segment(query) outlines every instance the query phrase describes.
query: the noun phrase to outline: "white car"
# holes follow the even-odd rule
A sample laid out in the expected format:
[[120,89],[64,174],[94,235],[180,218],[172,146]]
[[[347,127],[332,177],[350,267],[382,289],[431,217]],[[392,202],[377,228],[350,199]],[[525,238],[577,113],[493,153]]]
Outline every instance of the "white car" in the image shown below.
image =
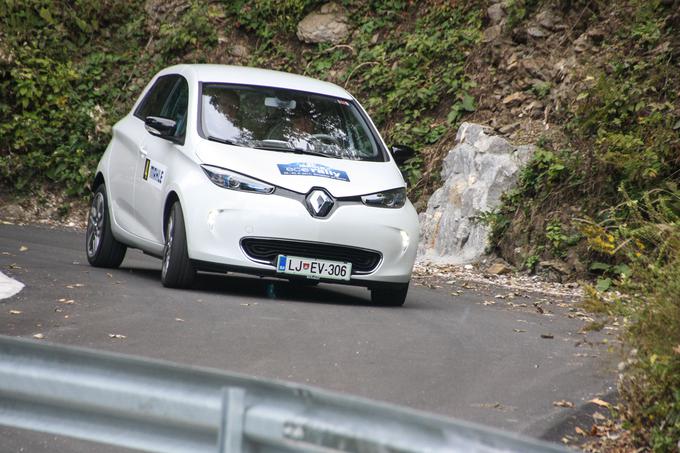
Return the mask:
[[407,198],[404,179],[396,165],[414,154],[408,147],[394,147],[389,151],[364,109],[347,91],[333,84],[283,72],[219,65],[180,65],[164,69],[153,78],[129,113],[113,127],[113,137],[97,167],[86,237],[87,258],[94,267],[119,267],[129,246],[162,259],[162,283],[169,287],[189,287],[197,271],[232,272],[278,277],[304,284],[327,282],[369,287],[373,304],[403,305],[408,290],[419,236],[418,216]]

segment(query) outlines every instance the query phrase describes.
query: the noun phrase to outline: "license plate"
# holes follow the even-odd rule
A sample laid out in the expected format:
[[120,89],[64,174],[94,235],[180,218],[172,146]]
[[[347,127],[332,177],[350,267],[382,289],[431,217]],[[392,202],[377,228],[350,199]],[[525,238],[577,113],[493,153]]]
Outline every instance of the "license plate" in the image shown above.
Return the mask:
[[277,272],[287,274],[305,276],[311,279],[321,279],[350,280],[352,263],[348,262],[340,262],[283,255],[279,255],[277,259]]

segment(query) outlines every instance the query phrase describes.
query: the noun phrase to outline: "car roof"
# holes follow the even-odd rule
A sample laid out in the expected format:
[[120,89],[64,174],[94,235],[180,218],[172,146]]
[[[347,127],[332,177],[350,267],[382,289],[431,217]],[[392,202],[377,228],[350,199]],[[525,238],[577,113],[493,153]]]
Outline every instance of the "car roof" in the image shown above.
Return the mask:
[[337,85],[308,77],[284,72],[250,67],[210,64],[184,64],[170,67],[163,70],[159,75],[163,75],[167,73],[180,73],[192,78],[198,82],[210,82],[251,85],[290,89],[337,97],[350,100],[354,98],[347,91]]

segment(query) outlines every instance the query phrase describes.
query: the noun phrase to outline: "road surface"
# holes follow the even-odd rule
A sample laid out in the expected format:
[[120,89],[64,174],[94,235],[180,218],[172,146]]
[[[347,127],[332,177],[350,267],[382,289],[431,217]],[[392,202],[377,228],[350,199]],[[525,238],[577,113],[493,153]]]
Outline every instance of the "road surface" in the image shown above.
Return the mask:
[[[368,290],[338,285],[300,288],[285,282],[235,275],[200,274],[192,290],[170,290],[160,285],[160,261],[131,250],[119,270],[94,269],[86,263],[83,231],[30,226],[0,225],[0,271],[27,285],[19,294],[0,301],[0,334],[27,337],[42,333],[46,341],[169,360],[180,363],[210,367],[261,377],[299,382],[419,409],[555,441],[573,430],[573,423],[589,409],[588,400],[612,393],[616,355],[606,353],[605,332],[579,333],[585,322],[567,317],[574,301],[551,299],[541,315],[531,302],[547,296],[523,293],[511,303],[501,297],[510,291],[494,286],[472,288],[464,282],[454,281],[434,289],[413,285],[404,308],[371,307]],[[2,451],[93,451],[92,444],[10,429],[0,429]],[[563,399],[575,403],[575,409],[558,407],[552,403]]]

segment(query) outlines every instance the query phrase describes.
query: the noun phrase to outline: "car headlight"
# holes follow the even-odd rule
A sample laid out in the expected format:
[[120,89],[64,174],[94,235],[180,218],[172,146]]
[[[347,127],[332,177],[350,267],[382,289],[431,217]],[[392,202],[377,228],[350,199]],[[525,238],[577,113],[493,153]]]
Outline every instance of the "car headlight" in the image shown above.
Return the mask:
[[232,171],[209,165],[201,165],[201,167],[210,180],[215,184],[226,189],[264,194],[271,194],[276,188],[271,185]]
[[367,195],[360,197],[363,203],[368,206],[387,208],[402,208],[407,200],[405,188],[398,188]]

